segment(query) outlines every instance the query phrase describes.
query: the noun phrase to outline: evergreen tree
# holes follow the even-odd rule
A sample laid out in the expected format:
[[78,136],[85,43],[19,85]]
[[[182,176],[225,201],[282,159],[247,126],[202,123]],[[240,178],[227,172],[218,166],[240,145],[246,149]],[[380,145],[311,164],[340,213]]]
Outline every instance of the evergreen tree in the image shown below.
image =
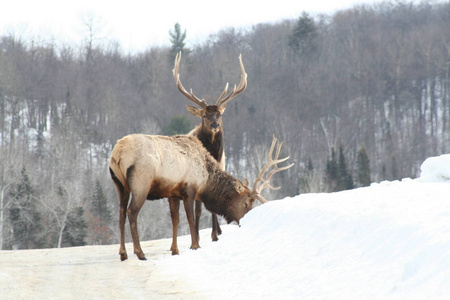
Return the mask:
[[172,117],[169,124],[163,127],[163,134],[166,135],[184,134],[188,133],[191,129],[191,123],[187,116],[183,115],[179,115],[179,116]]
[[358,151],[357,158],[357,169],[358,183],[360,187],[369,186],[371,182],[370,175],[370,162],[365,149],[364,147],[360,147],[362,148]]
[[91,207],[91,211],[93,214],[95,216],[101,221],[106,224],[108,224],[111,220],[111,213],[108,207],[107,202],[107,198],[104,192],[100,182],[101,181],[97,180],[96,181],[92,198]]
[[307,168],[307,172],[309,176],[312,172],[313,174],[314,168],[311,157],[309,157],[308,159]]
[[311,192],[311,184],[314,177],[314,169],[311,157],[309,157],[307,162],[306,169],[306,174],[302,177],[299,178],[299,193],[306,193]]
[[174,61],[177,54],[177,53],[181,51],[185,55],[190,53],[191,51],[190,49],[186,48],[185,40],[187,35],[185,29],[182,33],[181,27],[179,23],[174,24],[174,31],[169,30],[170,40],[172,44],[169,54],[169,62],[172,64]]
[[84,211],[82,207],[77,207],[71,211],[68,215],[66,225],[63,232],[63,245],[66,247],[78,246],[82,246],[86,245],[85,238],[87,235],[87,223],[84,217]]
[[89,217],[89,226],[90,235],[89,237],[93,244],[105,244],[109,241],[111,236],[111,232],[109,228],[112,219],[110,210],[107,204],[107,198],[104,192],[99,180],[96,180],[94,191],[92,196],[91,209],[91,214]]
[[350,173],[348,172],[342,145],[341,145],[339,149],[339,159],[336,158],[336,153],[333,147],[331,153],[331,158],[327,160],[326,171],[326,179],[329,186],[329,190],[333,192],[345,190],[354,188],[353,179]]
[[36,201],[33,197],[34,192],[25,167],[23,167],[21,173],[21,180],[15,189],[10,194],[13,202],[9,210],[9,216],[12,228],[12,239],[10,247],[21,249],[41,248],[43,244],[41,236],[43,229],[41,222],[41,216],[36,205]]
[[348,172],[345,158],[342,145],[340,145],[339,152],[339,163],[338,161],[339,170],[338,175],[339,173],[338,182],[338,189],[340,190],[344,190],[353,189],[354,187],[353,179],[350,173]]
[[288,44],[292,51],[302,56],[308,56],[316,50],[317,46],[316,47],[317,28],[314,19],[310,17],[308,13],[303,12],[294,27],[292,34],[288,38]]
[[330,188],[330,191],[335,191],[337,190],[337,186],[339,175],[339,170],[334,147],[331,150],[331,156],[327,161],[325,174],[326,172],[326,180]]

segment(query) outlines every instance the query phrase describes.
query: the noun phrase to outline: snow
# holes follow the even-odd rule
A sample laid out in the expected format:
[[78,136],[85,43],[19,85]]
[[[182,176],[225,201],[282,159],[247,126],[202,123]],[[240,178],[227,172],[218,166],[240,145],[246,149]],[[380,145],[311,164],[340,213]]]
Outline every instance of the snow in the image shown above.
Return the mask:
[[[223,232],[218,242],[210,242],[210,229],[201,231],[201,249],[194,251],[188,249],[190,240],[189,236],[179,237],[180,256],[169,255],[170,239],[142,242],[149,261],[141,262],[132,253],[131,244],[126,245],[131,258],[121,263],[117,254],[118,246],[94,246],[62,249],[0,251],[0,290],[18,299],[31,293],[17,293],[18,287],[28,289],[23,283],[30,276],[36,284],[31,295],[57,299],[60,291],[66,296],[68,288],[82,289],[83,295],[98,299],[146,299],[152,291],[160,299],[450,299],[450,155],[428,158],[422,165],[420,178],[373,184],[369,187],[329,194],[306,194],[274,201],[256,207],[241,220],[241,227],[232,224],[222,226]],[[35,270],[49,269],[44,272],[51,280],[40,280],[43,275],[29,270],[35,265]],[[84,276],[73,276],[75,272],[82,272]],[[67,263],[70,256],[74,263]]]
[[450,154],[446,154],[436,157],[431,157],[425,160],[421,167],[421,174],[419,180],[422,182],[450,182]]

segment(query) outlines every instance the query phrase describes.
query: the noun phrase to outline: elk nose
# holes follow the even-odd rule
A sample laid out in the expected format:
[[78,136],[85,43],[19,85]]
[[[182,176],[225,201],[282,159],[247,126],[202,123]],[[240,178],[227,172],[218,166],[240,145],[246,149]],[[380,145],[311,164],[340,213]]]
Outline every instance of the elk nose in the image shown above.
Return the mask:
[[214,129],[216,129],[220,126],[219,125],[218,123],[214,123],[210,126]]

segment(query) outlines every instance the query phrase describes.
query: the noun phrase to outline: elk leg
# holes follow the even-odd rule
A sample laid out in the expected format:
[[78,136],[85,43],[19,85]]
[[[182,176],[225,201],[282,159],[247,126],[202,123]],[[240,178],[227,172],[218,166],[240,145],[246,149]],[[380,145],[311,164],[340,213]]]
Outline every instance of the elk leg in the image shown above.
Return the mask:
[[119,226],[121,238],[120,239],[120,243],[119,254],[122,262],[128,258],[125,246],[125,228],[124,230],[126,219],[127,210],[129,199],[130,191],[126,189],[118,180],[114,180],[115,185],[117,194],[118,193],[120,210],[119,211]]
[[200,219],[202,211],[202,202],[198,200],[196,200],[195,203],[195,229],[198,236],[199,238],[199,227]]
[[217,241],[219,240],[218,235],[220,235],[222,232],[219,224],[217,215],[216,214],[212,214],[212,231],[211,235],[212,241]]
[[133,192],[132,199],[130,205],[128,209],[128,215],[133,243],[134,248],[134,252],[140,260],[146,260],[145,256],[140,245],[138,230],[137,225],[137,219],[139,212],[143,205],[145,201],[145,196],[143,197],[137,197]]
[[172,242],[172,244],[170,250],[172,251],[172,255],[176,255],[179,254],[179,250],[177,244],[177,235],[179,223],[179,213],[180,199],[171,197],[169,199],[168,197],[169,203],[171,216],[173,229]]
[[189,248],[196,250],[196,249],[200,248],[198,235],[195,229],[194,218],[194,208],[193,210],[194,202],[195,190],[193,189],[187,189],[186,191],[186,195],[183,200],[184,206],[186,212],[187,220],[189,224],[191,237],[191,247]]

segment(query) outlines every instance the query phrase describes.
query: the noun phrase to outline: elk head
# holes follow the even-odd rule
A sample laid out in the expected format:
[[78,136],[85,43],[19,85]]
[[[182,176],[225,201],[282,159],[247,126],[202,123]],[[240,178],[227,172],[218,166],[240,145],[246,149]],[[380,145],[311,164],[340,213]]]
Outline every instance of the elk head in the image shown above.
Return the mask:
[[[262,168],[257,178],[254,183],[252,192],[259,201],[264,204],[264,203],[269,202],[265,198],[261,196],[261,192],[264,188],[268,188],[272,190],[277,190],[281,187],[272,187],[270,184],[270,180],[273,175],[278,172],[291,168],[295,163],[282,167],[278,167],[277,164],[285,161],[290,158],[288,156],[282,159],[278,159],[280,152],[282,144],[274,135],[268,156],[268,161],[266,165]],[[277,149],[275,155],[272,154],[276,146]],[[268,172],[266,178],[262,178],[266,172]],[[269,170],[273,165],[273,169],[269,171]]]
[[200,107],[198,108],[193,106],[187,105],[187,110],[193,115],[202,118],[202,129],[212,133],[213,136],[222,129],[222,116],[226,108],[226,104],[232,99],[243,92],[247,86],[247,76],[240,54],[239,58],[241,70],[241,80],[238,86],[235,85],[230,94],[226,95],[228,90],[228,82],[226,85],[222,93],[214,105],[208,105],[206,101],[195,96],[191,88],[189,93],[183,86],[180,80],[179,70],[181,59],[181,52],[179,52],[175,58],[173,74],[175,80],[178,88],[183,95]]
[[[274,187],[270,185],[270,181],[273,175],[281,171],[286,170],[292,167],[295,163],[282,167],[278,167],[278,164],[283,162],[289,159],[289,156],[281,159],[278,158],[279,156],[282,144],[273,136],[272,144],[269,151],[267,164],[262,168],[253,186],[253,190],[250,190],[247,178],[243,183],[239,180],[236,181],[236,190],[238,194],[236,204],[225,217],[228,222],[235,221],[239,224],[239,221],[247,212],[251,210],[254,202],[257,198],[262,204],[269,202],[260,194],[265,187],[275,191],[281,187]],[[276,152],[273,154],[275,147],[276,145]],[[265,173],[266,177],[264,178]]]

